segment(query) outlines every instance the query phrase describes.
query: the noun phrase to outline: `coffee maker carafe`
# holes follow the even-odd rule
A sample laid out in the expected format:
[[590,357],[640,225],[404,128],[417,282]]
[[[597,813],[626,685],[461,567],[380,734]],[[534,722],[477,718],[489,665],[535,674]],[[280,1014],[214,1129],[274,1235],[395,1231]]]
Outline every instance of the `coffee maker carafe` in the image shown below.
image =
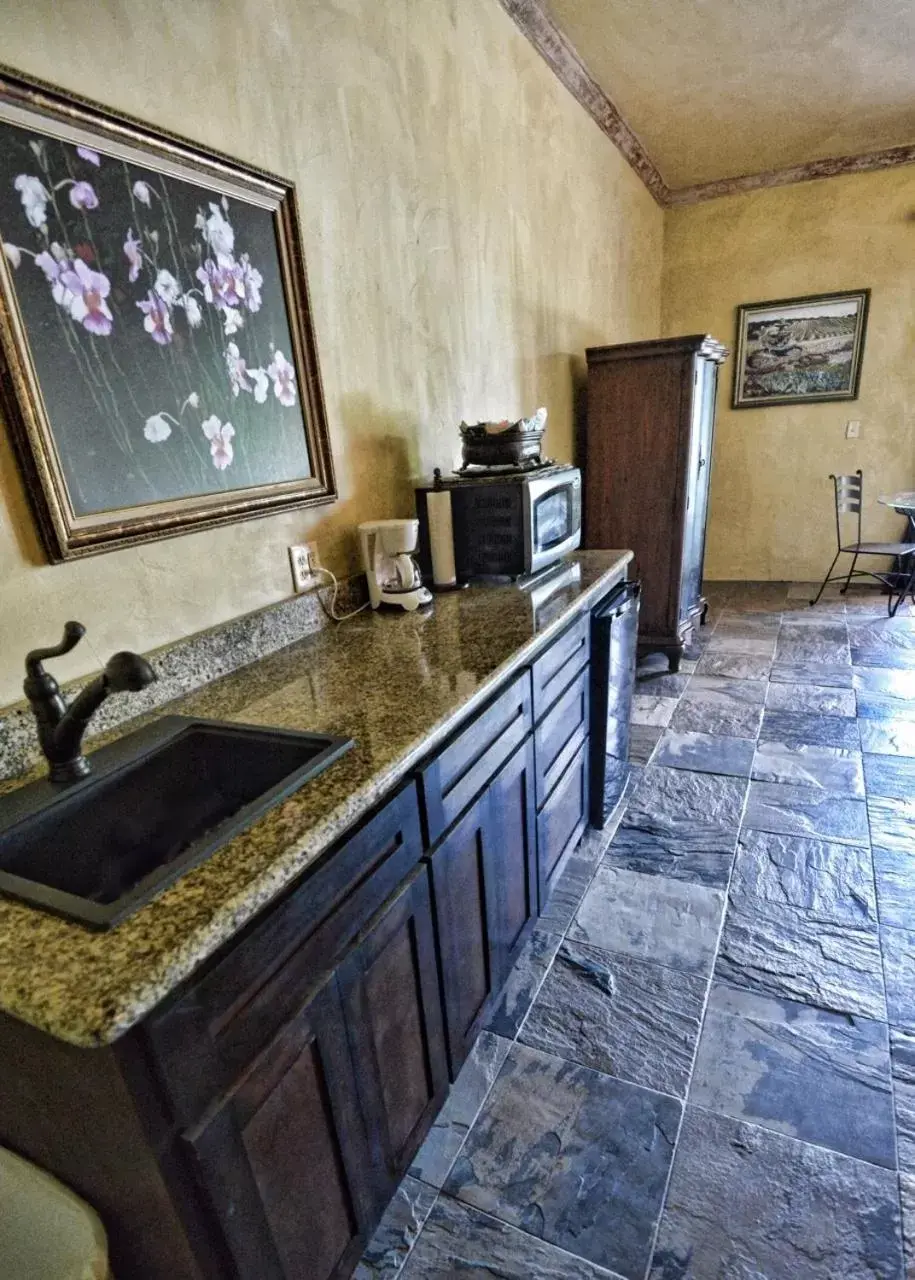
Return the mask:
[[418,519],[389,519],[360,524],[358,528],[364,568],[366,573],[370,600],[373,610],[385,605],[412,611],[432,603],[432,594],[423,586],[419,568],[414,556],[418,538]]

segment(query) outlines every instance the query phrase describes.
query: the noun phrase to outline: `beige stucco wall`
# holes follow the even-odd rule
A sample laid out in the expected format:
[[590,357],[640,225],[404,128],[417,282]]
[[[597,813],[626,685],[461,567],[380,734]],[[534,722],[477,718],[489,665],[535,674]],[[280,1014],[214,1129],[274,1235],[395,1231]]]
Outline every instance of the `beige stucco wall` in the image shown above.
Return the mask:
[[[813,579],[823,575],[835,549],[828,473],[863,469],[865,480],[865,537],[899,537],[902,521],[875,503],[879,492],[915,486],[915,166],[728,197],[666,214],[663,296],[664,333],[707,331],[733,345],[737,304],[870,286],[872,296],[858,401],[734,411],[730,409],[732,362],[726,364],[719,393],[706,564],[708,578]],[[860,439],[845,439],[845,424],[850,418],[862,421]]]
[[[549,447],[561,459],[572,455],[573,364],[587,344],[652,336],[658,329],[663,215],[614,149],[493,0],[71,0],[2,0],[3,62],[295,179],[298,189],[330,428],[341,497],[333,507],[261,520],[55,566],[44,564],[5,435],[0,445],[0,705],[19,696],[22,655],[28,647],[57,638],[65,618],[83,620],[98,656],[123,647],[149,648],[277,599],[291,590],[285,545],[309,536],[334,569],[356,568],[354,525],[366,518],[413,514],[409,475],[452,460],[459,419],[517,414],[543,403],[550,407]],[[85,643],[59,670],[70,677],[98,664]]]

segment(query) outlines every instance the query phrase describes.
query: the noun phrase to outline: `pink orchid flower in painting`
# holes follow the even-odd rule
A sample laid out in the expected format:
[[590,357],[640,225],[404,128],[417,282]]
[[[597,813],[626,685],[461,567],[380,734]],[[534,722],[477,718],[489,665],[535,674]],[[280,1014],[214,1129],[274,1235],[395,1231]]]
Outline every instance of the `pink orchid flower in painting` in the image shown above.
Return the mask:
[[138,180],[133,183],[132,191],[135,198],[147,207],[151,207],[151,199],[152,191],[149,185],[144,181]]
[[110,292],[110,282],[103,273],[91,270],[81,259],[76,259],[71,266],[61,272],[59,282],[72,296],[69,306],[71,316],[91,333],[105,337],[112,332],[113,316],[105,300]]
[[38,178],[30,175],[20,174],[14,179],[14,188],[20,193],[20,197],[27,220],[32,227],[39,229],[46,226],[46,218],[47,204],[50,199],[50,194]]
[[233,396],[238,397],[240,390],[251,391],[251,386],[248,377],[246,363],[240,352],[237,343],[231,342],[226,346],[225,357]]
[[200,306],[196,298],[191,294],[187,292],[180,301],[180,305],[184,308],[186,317],[190,328],[195,329],[201,326],[203,319],[203,314]]
[[231,464],[234,454],[232,442],[235,432],[230,422],[223,423],[214,415],[206,419],[202,424],[202,430],[209,441],[212,461],[217,470],[223,471]]
[[70,202],[75,208],[85,210],[92,210],[97,208],[99,204],[99,199],[92,185],[85,181],[78,181],[71,186],[68,193]]
[[263,369],[258,368],[249,370],[250,376],[254,383],[253,392],[255,402],[259,404],[264,404],[267,398],[269,386],[269,379],[266,373]]
[[144,314],[143,327],[156,343],[163,346],[171,343],[174,331],[172,322],[170,309],[163,299],[150,290],[146,299],[135,304]]
[[11,243],[3,242],[3,251],[8,261],[13,268],[18,268],[21,263],[21,251],[19,247]]
[[127,237],[123,245],[123,251],[129,263],[129,273],[128,278],[130,283],[135,283],[139,276],[142,266],[141,241],[134,237],[133,230],[129,227]]
[[209,203],[210,214],[207,218],[202,212],[198,212],[194,225],[201,231],[205,241],[217,256],[227,256],[233,254],[234,244],[234,230],[218,204]]
[[158,271],[154,286],[155,293],[170,306],[174,306],[180,299],[182,292],[177,280],[169,271],[163,269]]
[[172,433],[172,428],[165,414],[160,413],[147,418],[144,427],[144,435],[147,440],[153,443],[163,442],[169,438]]
[[295,371],[293,366],[277,348],[267,371],[273,381],[274,393],[282,405],[289,407],[296,403]]
[[243,254],[240,260],[246,308],[252,313],[258,312],[262,304],[261,290],[263,283],[262,274],[250,263],[248,254]]
[[98,152],[90,148],[82,146],[76,146],[77,155],[84,160],[92,164],[96,167],[100,167],[100,157]]

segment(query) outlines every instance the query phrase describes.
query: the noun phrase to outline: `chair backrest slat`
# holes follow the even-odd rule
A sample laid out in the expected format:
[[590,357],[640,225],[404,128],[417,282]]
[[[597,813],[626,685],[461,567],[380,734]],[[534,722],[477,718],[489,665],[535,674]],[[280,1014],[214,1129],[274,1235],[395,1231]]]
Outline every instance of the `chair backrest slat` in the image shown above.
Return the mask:
[[863,474],[860,469],[850,475],[831,475],[834,486],[837,544],[840,548],[843,543],[840,517],[844,514],[851,514],[857,516],[857,541],[861,541],[861,521],[863,502]]

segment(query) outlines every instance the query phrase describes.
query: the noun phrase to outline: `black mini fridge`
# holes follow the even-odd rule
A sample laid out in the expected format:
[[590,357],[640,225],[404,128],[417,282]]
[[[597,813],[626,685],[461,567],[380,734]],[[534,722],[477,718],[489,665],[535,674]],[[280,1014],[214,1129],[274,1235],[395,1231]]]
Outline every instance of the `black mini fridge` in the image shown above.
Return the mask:
[[591,636],[592,685],[591,692],[591,735],[589,818],[592,827],[602,829],[624,793],[629,775],[629,740],[636,662],[640,585],[638,581],[629,581],[622,584],[592,611]]

